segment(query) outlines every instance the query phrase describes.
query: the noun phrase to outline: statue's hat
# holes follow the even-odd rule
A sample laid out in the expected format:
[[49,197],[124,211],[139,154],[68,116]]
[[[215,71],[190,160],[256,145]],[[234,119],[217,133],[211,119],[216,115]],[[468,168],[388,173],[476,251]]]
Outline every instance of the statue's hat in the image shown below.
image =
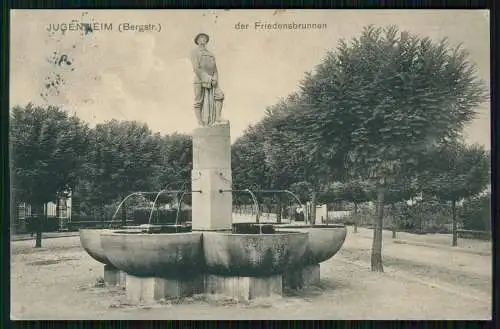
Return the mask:
[[208,43],[209,39],[209,36],[207,34],[203,33],[200,33],[196,35],[194,39],[195,44],[198,44],[197,41],[200,36],[205,36],[207,40]]

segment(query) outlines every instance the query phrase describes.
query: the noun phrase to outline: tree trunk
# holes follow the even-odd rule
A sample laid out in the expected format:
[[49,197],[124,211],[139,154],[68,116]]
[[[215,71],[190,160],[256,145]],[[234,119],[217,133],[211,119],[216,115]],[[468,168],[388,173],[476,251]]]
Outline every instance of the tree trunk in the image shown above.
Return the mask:
[[330,203],[327,202],[326,205],[327,205],[326,208],[326,218],[325,220],[327,226],[329,223],[329,213]]
[[392,219],[392,239],[396,239],[397,238],[397,234],[396,229],[397,229],[396,220],[396,208],[394,203],[391,203]]
[[456,210],[456,200],[452,200],[452,246],[455,247],[457,246],[457,229]]
[[357,202],[354,202],[354,233],[358,233],[358,206]]
[[36,230],[36,235],[35,248],[41,248],[42,246],[42,235],[44,220],[44,208],[43,203],[41,204],[35,205],[34,208],[36,209],[35,220],[36,226],[35,224]]
[[14,194],[11,188],[10,195],[11,200],[10,213],[10,223],[11,233],[12,235],[16,235],[18,230],[21,226],[20,223],[19,208],[19,204],[15,201],[13,197]]
[[311,205],[310,218],[310,222],[313,226],[315,224],[316,214],[316,191],[314,191],[312,192]]
[[276,214],[277,222],[279,225],[282,221],[282,206],[281,197],[278,197],[277,200],[277,205]]
[[56,206],[56,217],[58,221],[60,221],[61,213],[61,205],[59,193],[57,193]]
[[270,216],[270,215],[272,212],[272,204],[268,201],[266,204],[266,212],[267,216],[266,217],[269,222]]
[[372,246],[371,263],[371,270],[378,272],[383,272],[382,255],[382,231],[383,227],[384,205],[385,190],[382,186],[377,189],[377,214],[375,218],[374,233]]
[[419,201],[419,208],[418,206],[419,212],[419,216],[418,221],[419,228],[418,228],[420,233],[422,233],[422,223],[423,211],[423,207],[424,201],[422,197],[422,200]]

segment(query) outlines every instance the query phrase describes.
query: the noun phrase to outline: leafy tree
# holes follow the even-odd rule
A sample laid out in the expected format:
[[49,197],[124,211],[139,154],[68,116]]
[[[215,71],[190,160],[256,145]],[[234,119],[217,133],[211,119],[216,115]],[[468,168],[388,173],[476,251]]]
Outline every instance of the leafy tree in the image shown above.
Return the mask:
[[333,184],[332,188],[338,199],[354,203],[354,233],[357,233],[358,219],[358,207],[360,204],[371,200],[371,191],[372,187],[367,181],[359,180],[350,180],[344,183]]
[[262,147],[263,139],[263,127],[260,123],[254,126],[250,126],[241,137],[236,140],[232,146],[231,158],[232,164],[233,188],[236,189],[241,189],[254,188],[260,189],[264,187],[266,183],[268,168],[265,159],[265,154]]
[[321,122],[309,122],[304,116],[309,106],[306,98],[299,94],[294,93],[278,104],[273,112],[266,118],[269,126],[266,141],[273,146],[267,149],[268,158],[274,159],[272,167],[287,178],[282,185],[288,185],[300,182],[307,182],[310,186],[309,195],[312,205],[312,210],[310,214],[310,220],[314,223],[317,198],[325,198],[328,193],[328,187],[330,183],[340,178],[343,160],[336,151],[335,145],[331,145],[326,149],[319,149],[317,145],[311,145],[309,140],[315,132],[309,125],[321,125]]
[[90,141],[91,147],[87,157],[87,172],[85,188],[80,191],[83,198],[92,204],[109,204],[122,199],[130,193],[140,191],[148,191],[158,181],[157,172],[157,166],[162,158],[160,139],[152,134],[147,125],[136,122],[112,120],[106,123],[97,125],[92,131]]
[[293,133],[289,128],[290,122],[288,114],[292,110],[291,108],[294,104],[294,99],[290,98],[287,100],[282,101],[275,106],[267,109],[267,115],[262,122],[264,130],[262,145],[265,157],[264,157],[268,171],[267,178],[267,184],[268,188],[279,189],[284,189],[297,180],[297,159],[293,154],[294,150],[293,145],[289,145],[294,137]]
[[452,209],[452,234],[453,232],[452,246],[457,246],[457,202],[469,197],[476,195],[483,191],[489,182],[490,171],[489,158],[489,154],[482,146],[476,145],[468,145],[458,142],[453,142],[442,145],[436,148],[430,155],[429,162],[434,165],[426,171],[427,181],[424,187],[425,192],[435,196],[441,200],[450,202]]
[[409,204],[405,203],[401,203],[398,209],[398,228],[404,231],[414,233],[426,233],[430,229],[432,233],[450,233],[449,229],[443,225],[451,222],[451,206],[447,203],[437,199],[432,196],[423,194],[422,197]]
[[[265,154],[263,148],[265,126],[261,123],[258,124],[248,127],[242,136],[233,143],[231,152],[232,172],[232,182],[233,190],[239,190],[242,192],[237,192],[233,193],[234,197],[234,202],[246,205],[254,205],[250,195],[240,190],[250,189],[254,192],[268,187],[267,182],[269,179],[269,169],[265,159]],[[261,205],[263,200],[262,195],[256,194],[257,200]]]
[[[306,137],[308,130],[306,126],[300,123],[304,105],[303,101],[297,93],[292,93],[286,98],[266,109],[266,117],[258,124],[248,129],[245,133],[233,146],[233,185],[237,186],[242,183],[246,186],[253,186],[257,189],[286,189],[290,188],[312,202],[311,220],[315,219],[315,209],[316,199],[325,195],[328,182],[334,179],[331,168],[341,168],[343,159],[337,159],[336,166],[330,164],[332,159],[329,154],[311,153],[308,145],[302,142]],[[277,202],[276,212],[279,220],[285,197],[280,194],[272,195],[259,195],[259,201],[264,202],[269,210],[272,203]],[[298,192],[297,188],[305,183],[307,187]]]
[[383,271],[382,258],[382,228],[387,191],[402,173],[416,173],[419,168],[420,155],[429,147],[443,140],[453,139],[460,134],[463,126],[475,116],[474,108],[486,99],[485,88],[475,75],[475,67],[467,60],[467,52],[460,47],[451,49],[445,39],[437,43],[427,38],[422,38],[407,32],[399,32],[396,27],[378,28],[369,25],[351,42],[341,41],[336,52],[329,52],[313,74],[308,74],[302,83],[303,96],[307,103],[300,120],[309,130],[303,142],[311,152],[318,152],[345,157],[345,164],[353,178],[368,181],[376,187],[378,211],[375,223],[371,262],[372,271]]
[[160,162],[156,165],[160,167],[158,176],[155,177],[155,183],[164,184],[155,188],[160,189],[168,185],[170,189],[186,187],[190,188],[192,164],[192,140],[190,135],[175,133],[174,134],[163,136],[159,141],[161,144],[160,154],[161,154]]
[[398,177],[394,180],[394,183],[389,186],[386,192],[386,204],[390,205],[391,214],[392,218],[392,238],[396,238],[396,231],[398,227],[398,220],[400,217],[398,213],[398,209],[397,205],[410,200],[418,194],[419,190],[418,180],[416,176],[411,173],[402,173],[400,172]]
[[491,231],[491,193],[487,193],[474,196],[470,198],[465,199],[463,203],[458,212],[461,219],[463,223],[464,229],[484,231]]
[[[233,144],[232,151],[232,161],[233,183],[234,189],[238,189],[243,190],[248,188],[256,192],[256,196],[259,203],[265,206],[265,211],[269,212],[273,211],[273,205],[276,205],[275,210],[278,220],[281,219],[282,208],[284,207],[284,196],[274,193],[258,193],[259,190],[268,189],[285,189],[293,182],[294,176],[286,159],[286,151],[278,150],[282,136],[277,129],[279,125],[284,108],[280,108],[279,105],[267,109],[267,115],[263,121],[254,126],[249,127],[242,136]],[[238,199],[246,202],[250,202],[249,196],[242,193],[236,194]]]
[[[293,129],[294,121],[294,114],[299,108],[298,97],[296,94],[292,94],[286,98],[282,100],[277,104],[267,109],[267,115],[262,122],[265,129],[263,148],[266,163],[268,170],[266,184],[268,188],[279,189],[287,189],[294,184],[300,182],[306,182],[313,183],[312,176],[309,174],[312,169],[311,167],[318,168],[318,164],[310,161],[305,157],[295,143],[302,136]],[[272,202],[277,202],[276,210],[278,222],[281,220],[281,214],[285,205],[284,200],[291,196],[278,193],[271,198],[265,198]],[[311,214],[314,219],[314,214],[316,199],[316,189],[307,189],[309,196],[312,200],[313,213]]]
[[42,218],[46,217],[42,212],[44,204],[55,200],[57,193],[68,187],[75,186],[81,173],[82,165],[89,146],[88,140],[89,128],[76,117],[69,117],[65,111],[53,106],[45,107],[36,106],[31,103],[23,107],[18,105],[11,110],[10,142],[12,146],[12,184],[16,202],[24,202],[31,204],[33,212],[37,217],[36,247],[41,247],[42,233]]
[[[87,175],[83,176],[74,192],[74,199],[78,201],[81,210],[90,214],[97,210],[101,217],[106,217],[103,212],[106,205],[112,205],[120,201],[128,194],[139,191],[159,191],[163,189],[179,189],[190,188],[190,181],[192,165],[192,144],[190,136],[176,133],[169,135],[152,134],[147,125],[134,122],[112,120],[104,124],[99,124],[92,130],[91,139],[92,148],[88,154],[84,169]],[[183,203],[190,204],[190,195],[186,194],[183,198]]]
[[[176,133],[164,136],[161,141],[162,145],[160,149],[161,155],[159,166],[159,174],[155,176],[152,185],[154,189],[185,190],[191,190],[191,177],[193,153],[192,140],[191,136],[185,134]],[[181,193],[178,197],[182,197],[182,205],[191,205],[192,195],[188,193],[183,195]]]

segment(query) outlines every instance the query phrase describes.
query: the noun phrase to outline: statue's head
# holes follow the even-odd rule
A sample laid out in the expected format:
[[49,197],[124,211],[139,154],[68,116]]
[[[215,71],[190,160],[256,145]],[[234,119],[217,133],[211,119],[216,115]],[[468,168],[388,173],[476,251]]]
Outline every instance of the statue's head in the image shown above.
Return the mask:
[[202,44],[207,44],[209,40],[209,36],[207,34],[203,33],[200,33],[196,35],[194,39],[195,44],[199,45]]

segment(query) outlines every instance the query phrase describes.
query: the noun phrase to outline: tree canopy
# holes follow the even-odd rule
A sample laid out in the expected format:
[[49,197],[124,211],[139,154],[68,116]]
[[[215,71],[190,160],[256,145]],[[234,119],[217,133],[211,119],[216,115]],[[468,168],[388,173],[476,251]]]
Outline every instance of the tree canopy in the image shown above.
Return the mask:
[[376,188],[378,204],[378,219],[375,224],[372,263],[372,270],[383,270],[381,259],[381,241],[383,210],[387,196],[401,196],[402,193],[387,193],[393,191],[404,192],[408,197],[415,193],[418,185],[416,181],[418,174],[428,168],[427,155],[434,149],[450,143],[459,137],[464,126],[474,118],[476,106],[487,100],[485,85],[477,78],[475,65],[469,61],[467,51],[460,46],[452,47],[445,38],[437,42],[405,31],[400,31],[394,25],[382,28],[367,25],[359,35],[350,40],[341,40],[335,50],[329,51],[314,71],[306,74],[300,85],[300,91],[274,107],[260,124],[269,128],[261,130],[264,147],[260,154],[270,166],[280,171],[274,177],[285,174],[293,173],[290,184],[306,181],[313,184],[315,190],[336,180],[349,181],[365,181]]
[[12,182],[16,200],[40,205],[56,199],[56,193],[63,190],[67,186],[74,186],[79,178],[84,160],[83,156],[89,149],[89,127],[76,117],[71,117],[64,111],[55,107],[38,107],[30,103],[24,107],[15,106],[11,112],[10,127],[10,140],[12,147],[11,161],[13,175]]

